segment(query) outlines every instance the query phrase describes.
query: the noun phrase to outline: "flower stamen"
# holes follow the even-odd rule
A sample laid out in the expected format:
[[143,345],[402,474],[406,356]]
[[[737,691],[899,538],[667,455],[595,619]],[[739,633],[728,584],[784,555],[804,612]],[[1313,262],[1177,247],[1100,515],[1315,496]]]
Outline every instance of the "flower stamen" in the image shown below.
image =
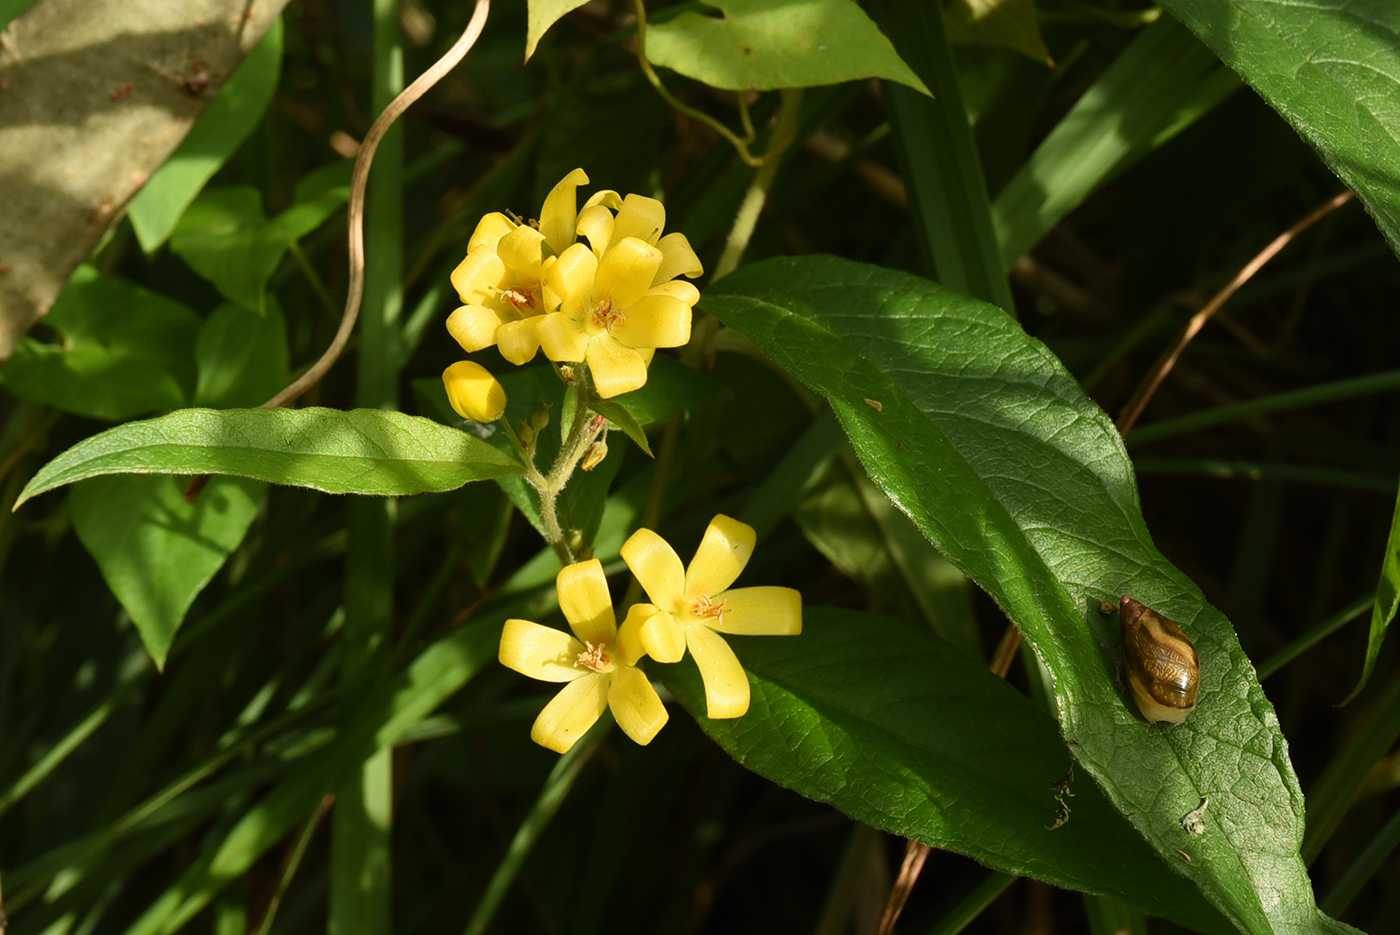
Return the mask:
[[585,643],[585,650],[577,655],[575,662],[576,665],[595,671],[603,671],[610,661],[603,644]]
[[626,323],[626,315],[616,308],[611,298],[605,298],[597,304],[593,312],[593,322],[595,326],[602,328],[611,335],[614,324]]
[[721,600],[717,602],[712,601],[709,596],[701,594],[691,607],[691,614],[695,617],[702,620],[716,620],[719,624],[723,625],[723,613],[725,601]]

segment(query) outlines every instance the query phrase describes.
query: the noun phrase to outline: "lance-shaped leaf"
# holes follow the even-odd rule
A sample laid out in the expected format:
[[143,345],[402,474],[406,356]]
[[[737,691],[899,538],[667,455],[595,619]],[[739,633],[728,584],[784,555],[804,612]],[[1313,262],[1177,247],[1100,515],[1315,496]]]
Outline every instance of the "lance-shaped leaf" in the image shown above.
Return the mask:
[[1051,718],[1008,684],[918,622],[828,608],[806,608],[801,638],[728,638],[748,672],[753,698],[748,716],[730,720],[709,720],[700,675],[689,661],[657,670],[709,735],[749,769],[877,828],[961,852],[996,868],[1078,890],[1112,895],[1199,931],[1226,933],[1233,929],[1188,881],[1174,874],[1086,778],[1070,773],[1072,759]]
[[187,409],[156,419],[124,424],[80,442],[44,466],[21,492],[16,507],[33,496],[82,479],[109,474],[227,474],[328,492],[392,496],[452,490],[470,481],[518,473],[521,467],[508,455],[469,434],[420,417],[372,409],[345,411],[321,408],[296,410],[259,408],[235,410]]
[[[1001,311],[907,274],[824,256],[757,263],[728,276],[706,293],[705,308],[736,328],[829,401],[870,476],[949,559],[985,589],[1024,632],[1052,676],[1060,728],[1079,762],[1171,868],[1189,878],[1241,930],[1251,933],[1345,930],[1318,912],[1299,849],[1303,828],[1303,797],[1278,722],[1228,621],[1205,601],[1198,588],[1156,551],[1141,514],[1132,467],[1110,420],[1084,393],[1053,355]],[[1168,727],[1145,722],[1113,684],[1121,650],[1116,621],[1099,613],[1100,602],[1127,593],[1180,623],[1194,641],[1202,662],[1199,707],[1183,725]],[[1204,834],[1185,835],[1178,821],[1211,795]]]

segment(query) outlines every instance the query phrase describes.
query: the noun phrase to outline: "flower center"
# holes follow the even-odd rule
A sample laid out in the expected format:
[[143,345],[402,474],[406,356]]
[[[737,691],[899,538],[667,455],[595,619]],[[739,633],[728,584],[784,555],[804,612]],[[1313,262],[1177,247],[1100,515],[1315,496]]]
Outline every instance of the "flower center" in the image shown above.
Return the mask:
[[538,288],[528,289],[521,286],[512,286],[501,293],[501,298],[508,303],[524,318],[538,313],[541,302]]
[[626,322],[626,315],[616,308],[610,298],[604,298],[595,305],[592,315],[592,321],[595,327],[601,328],[611,334],[614,325]]
[[585,643],[585,650],[577,655],[575,662],[576,665],[595,671],[601,671],[610,666],[610,659],[603,644]]
[[693,617],[703,621],[713,620],[722,625],[723,621],[723,612],[725,601],[713,601],[706,595],[701,594],[691,606],[690,612]]

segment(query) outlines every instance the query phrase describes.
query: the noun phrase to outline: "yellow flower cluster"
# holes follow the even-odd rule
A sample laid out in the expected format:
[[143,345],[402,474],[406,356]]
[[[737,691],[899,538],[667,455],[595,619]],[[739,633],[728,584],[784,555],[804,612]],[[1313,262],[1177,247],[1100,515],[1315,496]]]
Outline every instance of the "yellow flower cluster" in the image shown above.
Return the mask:
[[710,718],[737,718],[748,712],[750,697],[749,681],[735,654],[720,634],[793,635],[801,632],[801,597],[798,591],[782,587],[729,588],[751,557],[756,537],[752,527],[723,515],[715,516],[687,569],[674,550],[652,530],[638,529],[622,548],[622,557],[653,602],[633,606],[618,627],[601,563],[597,559],[567,566],[557,575],[558,603],[574,635],[525,620],[507,620],[502,632],[498,659],[508,667],[538,680],[568,683],[537,717],[530,734],[534,741],[556,752],[565,752],[610,708],[622,730],[638,744],[648,744],[665,723],[668,715],[654,688],[637,666],[646,654],[661,662],[679,662],[688,648],[702,676]]
[[[448,317],[447,331],[469,353],[495,345],[506,360],[517,365],[530,361],[541,348],[551,361],[586,363],[598,394],[607,399],[639,388],[646,382],[648,365],[656,349],[681,346],[689,340],[692,308],[699,299],[698,288],[675,277],[701,275],[704,269],[683,233],[663,235],[665,207],[653,198],[604,190],[589,198],[580,212],[577,208],[577,188],[589,181],[583,169],[573,170],[546,197],[537,225],[518,223],[500,212],[484,216],[469,242],[467,256],[450,277],[463,305]],[[480,394],[454,389],[453,382],[469,375],[450,366],[443,376],[452,404],[464,418],[489,422],[501,414],[473,404]]]

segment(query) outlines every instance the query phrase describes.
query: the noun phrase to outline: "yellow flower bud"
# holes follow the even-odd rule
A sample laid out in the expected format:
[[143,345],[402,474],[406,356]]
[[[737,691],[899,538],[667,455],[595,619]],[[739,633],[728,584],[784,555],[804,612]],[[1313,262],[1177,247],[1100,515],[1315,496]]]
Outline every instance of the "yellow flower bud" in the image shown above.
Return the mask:
[[501,417],[506,407],[507,399],[504,389],[491,373],[479,364],[469,361],[460,361],[448,367],[442,375],[449,401],[455,411],[465,419],[484,423],[493,421]]

